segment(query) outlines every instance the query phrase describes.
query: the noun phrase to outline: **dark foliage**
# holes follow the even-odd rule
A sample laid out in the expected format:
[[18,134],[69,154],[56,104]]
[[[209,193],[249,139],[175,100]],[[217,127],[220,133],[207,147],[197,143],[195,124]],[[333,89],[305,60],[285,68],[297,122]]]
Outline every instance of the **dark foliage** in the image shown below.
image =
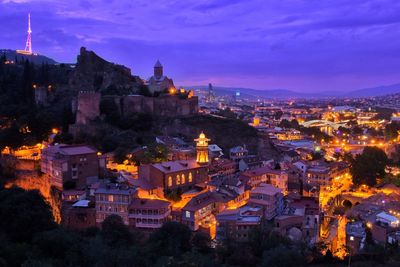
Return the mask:
[[13,187],[13,188],[5,190],[4,189],[0,191],[0,219],[0,228],[3,233],[6,233],[6,235],[10,241],[27,242],[31,241],[32,237],[37,233],[56,228],[53,217],[48,205],[44,201],[39,192],[35,191],[26,191],[22,189]]
[[354,160],[352,161],[351,172],[353,179],[353,183],[357,185],[365,184],[369,186],[374,186],[377,182],[377,178],[384,178],[385,174],[385,168],[388,163],[388,159],[384,151],[376,147],[365,147],[362,154],[356,156]]

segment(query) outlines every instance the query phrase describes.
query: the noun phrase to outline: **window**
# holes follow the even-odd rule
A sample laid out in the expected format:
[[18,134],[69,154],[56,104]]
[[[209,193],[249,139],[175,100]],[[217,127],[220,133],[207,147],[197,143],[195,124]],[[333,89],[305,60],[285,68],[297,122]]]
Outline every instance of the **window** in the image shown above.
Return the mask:
[[181,183],[184,184],[185,184],[185,176],[186,175],[182,174]]
[[350,241],[354,241],[354,236],[350,236]]
[[191,183],[192,183],[193,179],[192,174],[190,171],[188,178],[188,182]]
[[168,187],[172,187],[172,178],[170,175],[168,178]]
[[176,177],[176,184],[179,185],[181,184],[181,181],[179,173]]
[[108,201],[110,202],[114,202],[114,196],[112,195],[108,195]]
[[186,211],[185,214],[186,218],[190,218],[190,211]]

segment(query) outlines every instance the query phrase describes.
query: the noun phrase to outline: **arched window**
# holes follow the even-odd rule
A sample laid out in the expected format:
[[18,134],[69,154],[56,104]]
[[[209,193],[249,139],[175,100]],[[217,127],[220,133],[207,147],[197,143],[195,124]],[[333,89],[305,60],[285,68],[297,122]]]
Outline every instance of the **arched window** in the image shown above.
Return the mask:
[[168,187],[172,187],[172,178],[170,175],[168,178]]
[[182,174],[181,181],[182,184],[185,184],[185,176],[186,175]]
[[179,173],[176,177],[176,184],[179,185],[181,184],[180,176]]
[[190,184],[193,180],[192,173],[190,172],[188,176],[188,181]]

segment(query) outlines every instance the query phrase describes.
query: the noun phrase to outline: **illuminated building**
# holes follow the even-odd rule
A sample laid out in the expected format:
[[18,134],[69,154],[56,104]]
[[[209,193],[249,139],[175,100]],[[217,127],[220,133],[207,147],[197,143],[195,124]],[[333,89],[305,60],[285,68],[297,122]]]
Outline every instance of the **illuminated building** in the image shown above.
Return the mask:
[[356,254],[361,250],[363,249],[366,243],[366,232],[362,222],[360,220],[359,222],[355,222],[349,223],[346,224],[346,246],[350,248],[352,254]]
[[161,228],[162,225],[169,220],[170,215],[171,211],[171,203],[167,201],[156,199],[145,199],[135,198],[132,202],[129,207],[129,226],[140,229],[151,230]]
[[241,180],[243,181],[251,187],[255,187],[263,183],[267,183],[272,185],[278,188],[283,192],[287,192],[288,188],[288,173],[283,170],[274,170],[268,167],[260,167],[241,173]]
[[209,227],[211,222],[215,221],[214,215],[218,210],[217,202],[215,198],[213,193],[209,191],[206,191],[192,198],[182,209],[182,223],[186,225],[193,231],[197,231],[200,226]]
[[149,78],[148,82],[148,86],[151,93],[157,92],[161,92],[168,89],[170,94],[175,94],[177,91],[174,85],[173,80],[169,78],[163,74],[163,67],[160,62],[158,59],[156,63],[154,66],[154,72],[153,76]]
[[260,118],[257,116],[256,115],[253,119],[253,126],[259,126],[260,122]]
[[211,103],[209,102],[214,102],[215,100],[215,96],[212,85],[210,82],[208,88],[208,93],[206,98],[206,102]]
[[95,204],[88,200],[78,200],[75,204],[67,203],[63,202],[62,215],[62,222],[61,220],[62,225],[68,228],[78,230],[82,230],[86,229],[90,227],[96,227],[96,211],[94,205]]
[[51,178],[51,184],[59,188],[63,188],[63,184],[66,182],[73,182],[77,188],[84,188],[87,184],[87,179],[91,177],[98,177],[99,175],[106,167],[105,158],[97,155],[97,151],[85,145],[58,145],[54,146],[50,146],[44,149],[43,148],[40,166],[42,172],[48,174]]
[[398,113],[393,113],[391,118],[391,122],[396,122],[400,123],[400,112]]
[[209,143],[210,139],[206,138],[205,134],[202,132],[197,139],[193,140],[196,142],[196,162],[200,164],[208,164],[209,160],[209,154],[208,141]]
[[248,242],[250,238],[250,233],[255,229],[260,226],[262,219],[262,208],[254,208],[246,206],[239,209],[229,210],[225,210],[220,213],[216,216],[217,224],[217,234],[216,236],[217,240],[225,240],[229,239],[238,242]]
[[339,181],[346,176],[349,172],[349,165],[344,162],[335,162],[327,164],[322,162],[310,167],[306,170],[305,182],[309,183],[308,184],[324,186],[331,186],[334,181],[335,180]]
[[137,192],[136,190],[123,185],[109,183],[111,184],[102,184],[94,193],[95,197],[96,209],[96,222],[99,226],[108,216],[113,214],[118,215],[122,218],[123,222],[127,225],[129,224],[129,206],[131,203]]
[[261,183],[260,185],[250,191],[250,198],[247,204],[251,207],[259,207],[263,209],[263,217],[267,220],[271,220],[276,216],[282,214],[283,210],[283,195],[280,189],[269,184]]
[[287,206],[282,214],[274,218],[274,224],[275,228],[280,234],[284,236],[288,236],[293,239],[299,241],[305,241],[308,243],[314,243],[318,242],[320,217],[319,204],[318,198],[310,197],[302,197],[298,199],[289,199]]
[[229,154],[230,159],[235,160],[239,160],[243,158],[247,157],[248,153],[248,150],[243,146],[237,146],[235,147],[230,149]]
[[180,160],[178,161],[172,161],[140,166],[139,169],[139,178],[147,180],[151,184],[155,187],[160,188],[164,190],[174,190],[180,188],[184,190],[188,190],[192,188],[196,183],[205,182],[208,178],[208,170],[206,165],[202,165],[198,164],[195,160]]
[[218,158],[224,155],[222,150],[218,145],[214,144],[210,144],[208,147],[210,157],[212,158],[210,159]]

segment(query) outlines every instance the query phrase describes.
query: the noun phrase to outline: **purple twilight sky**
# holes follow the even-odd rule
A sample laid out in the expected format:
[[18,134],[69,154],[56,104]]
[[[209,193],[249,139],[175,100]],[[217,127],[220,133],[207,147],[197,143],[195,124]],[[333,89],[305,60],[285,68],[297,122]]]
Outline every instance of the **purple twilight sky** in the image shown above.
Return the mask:
[[110,61],[126,65],[132,69],[132,73],[147,79],[152,73],[152,67],[158,58],[163,65],[165,74],[173,78],[176,85],[204,85],[210,82],[217,86],[229,86],[262,89],[287,89],[310,92],[331,90],[340,91],[400,83],[400,0],[120,0],[116,1],[110,0],[0,0],[0,48],[23,49],[25,44],[27,15],[31,11],[33,33],[32,40],[34,51],[51,57],[60,62],[75,62],[80,46],[84,46]]

